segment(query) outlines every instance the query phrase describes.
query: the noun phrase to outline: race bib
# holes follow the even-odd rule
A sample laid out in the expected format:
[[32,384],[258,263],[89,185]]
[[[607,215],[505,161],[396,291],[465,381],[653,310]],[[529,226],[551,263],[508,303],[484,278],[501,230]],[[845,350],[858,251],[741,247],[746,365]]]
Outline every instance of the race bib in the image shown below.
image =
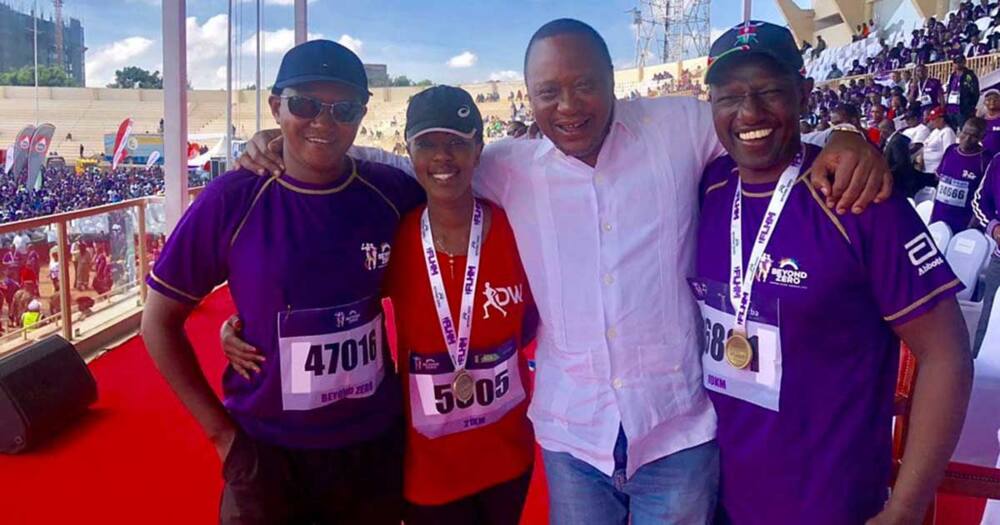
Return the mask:
[[369,397],[376,391],[384,376],[383,355],[383,316],[377,300],[365,299],[348,305],[326,308],[287,311],[278,314],[278,328],[283,409],[290,411],[312,410],[344,399]]
[[935,196],[935,200],[944,204],[959,207],[966,207],[967,199],[969,192],[969,182],[949,177],[942,176],[939,181],[937,190]]
[[498,421],[508,412],[524,400],[526,396],[520,374],[516,341],[512,339],[495,348],[471,350],[466,366],[475,383],[474,394],[470,400],[464,403],[457,398],[451,386],[455,378],[455,370],[447,351],[430,354],[410,353],[409,366],[410,411],[413,428],[429,439],[482,427]]
[[947,99],[947,103],[953,105],[958,105],[960,101],[959,95],[961,95],[957,92],[950,92],[948,95]]
[[930,105],[932,102],[930,95],[925,94],[918,96],[918,99],[922,106]]
[[777,304],[776,300],[756,295],[750,309],[747,325],[747,335],[753,349],[750,363],[743,369],[736,368],[727,361],[725,355],[725,346],[735,324],[735,316],[728,298],[728,286],[719,282],[691,280],[691,285],[701,310],[704,329],[704,347],[702,352],[703,382],[706,389],[742,400],[776,412],[779,408],[782,373],[781,343]]

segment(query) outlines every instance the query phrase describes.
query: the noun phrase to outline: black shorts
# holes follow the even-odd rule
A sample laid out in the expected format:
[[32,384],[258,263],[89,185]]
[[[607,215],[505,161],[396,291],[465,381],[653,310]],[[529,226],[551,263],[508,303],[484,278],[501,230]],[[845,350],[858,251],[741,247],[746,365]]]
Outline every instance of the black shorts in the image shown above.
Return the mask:
[[266,444],[239,431],[223,464],[224,485],[220,507],[220,524],[346,524],[399,525],[403,512],[402,481],[404,431],[401,421],[383,434],[372,440],[341,449],[292,449]]

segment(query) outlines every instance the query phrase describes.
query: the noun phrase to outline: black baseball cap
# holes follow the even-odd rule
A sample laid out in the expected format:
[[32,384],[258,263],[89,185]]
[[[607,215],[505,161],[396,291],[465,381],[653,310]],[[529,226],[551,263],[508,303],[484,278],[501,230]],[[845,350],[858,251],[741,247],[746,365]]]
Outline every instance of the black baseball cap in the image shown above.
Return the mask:
[[709,55],[709,65],[705,79],[708,84],[717,83],[720,72],[737,63],[741,59],[753,54],[768,56],[780,65],[790,71],[802,75],[804,66],[804,61],[793,36],[788,29],[771,23],[753,20],[739,24],[730,29],[712,43]]
[[324,81],[339,83],[356,89],[364,102],[368,100],[371,94],[368,90],[368,80],[363,64],[357,55],[345,46],[329,40],[312,40],[293,47],[283,57],[272,92],[278,94],[285,88],[309,82]]
[[440,131],[451,133],[467,138],[482,137],[483,129],[483,120],[480,112],[471,95],[462,88],[444,85],[429,88],[413,96],[407,108],[405,133],[406,140],[410,141],[425,133]]

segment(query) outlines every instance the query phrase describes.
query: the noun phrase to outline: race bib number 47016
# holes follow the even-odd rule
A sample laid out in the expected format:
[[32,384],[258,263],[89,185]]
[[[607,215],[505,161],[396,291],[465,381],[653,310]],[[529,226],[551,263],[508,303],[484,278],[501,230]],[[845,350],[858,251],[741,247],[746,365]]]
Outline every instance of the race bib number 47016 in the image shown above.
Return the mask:
[[290,311],[279,314],[279,348],[281,364],[283,410],[312,410],[344,399],[369,397],[374,393],[384,376],[383,355],[383,316],[380,310],[364,301],[348,305],[329,308]]

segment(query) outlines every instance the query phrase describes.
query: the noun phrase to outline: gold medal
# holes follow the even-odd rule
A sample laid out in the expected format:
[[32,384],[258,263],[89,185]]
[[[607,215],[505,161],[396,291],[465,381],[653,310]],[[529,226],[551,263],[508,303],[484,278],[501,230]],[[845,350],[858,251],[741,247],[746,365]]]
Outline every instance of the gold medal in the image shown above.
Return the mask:
[[463,404],[469,402],[474,396],[475,383],[470,373],[466,369],[462,369],[457,372],[453,381],[452,386],[456,399]]
[[725,343],[725,357],[727,362],[734,367],[738,369],[744,369],[750,364],[753,354],[753,348],[745,333],[735,330]]

